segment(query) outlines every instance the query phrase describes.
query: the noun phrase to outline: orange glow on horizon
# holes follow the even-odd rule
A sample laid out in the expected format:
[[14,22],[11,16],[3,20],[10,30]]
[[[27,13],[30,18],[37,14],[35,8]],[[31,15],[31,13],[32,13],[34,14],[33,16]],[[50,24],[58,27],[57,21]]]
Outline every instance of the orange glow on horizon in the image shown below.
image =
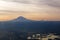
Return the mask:
[[20,16],[22,16],[28,19],[33,20],[60,20],[59,14],[58,16],[56,15],[52,16],[54,15],[42,14],[23,14],[25,15],[21,14],[23,15],[0,15],[0,21],[3,21],[12,20]]

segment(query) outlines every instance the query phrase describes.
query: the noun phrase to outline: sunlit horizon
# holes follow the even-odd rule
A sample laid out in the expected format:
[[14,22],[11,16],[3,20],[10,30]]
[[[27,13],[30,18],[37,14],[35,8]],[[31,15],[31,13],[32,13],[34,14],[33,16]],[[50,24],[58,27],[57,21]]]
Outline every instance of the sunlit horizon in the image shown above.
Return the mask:
[[3,21],[12,20],[20,16],[22,16],[28,19],[33,20],[42,20],[55,21],[60,21],[60,1],[58,0],[50,0],[52,1],[46,0],[22,0],[24,1],[20,0],[0,0],[0,21]]

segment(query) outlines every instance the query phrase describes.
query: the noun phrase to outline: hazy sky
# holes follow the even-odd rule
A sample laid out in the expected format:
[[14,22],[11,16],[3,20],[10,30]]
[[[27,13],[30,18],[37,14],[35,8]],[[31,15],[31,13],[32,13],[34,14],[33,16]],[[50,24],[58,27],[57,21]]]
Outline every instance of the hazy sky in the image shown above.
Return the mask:
[[0,20],[8,20],[16,18],[19,16],[23,16],[29,19],[34,20],[53,20],[60,21],[60,0],[0,0]]

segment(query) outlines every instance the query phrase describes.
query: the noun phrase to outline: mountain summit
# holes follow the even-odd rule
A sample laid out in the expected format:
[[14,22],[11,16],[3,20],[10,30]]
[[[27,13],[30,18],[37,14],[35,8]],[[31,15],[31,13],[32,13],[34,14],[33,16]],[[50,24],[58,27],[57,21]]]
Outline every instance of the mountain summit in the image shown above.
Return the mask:
[[23,20],[27,19],[23,17],[24,16],[20,16],[16,19]]
[[13,21],[24,22],[30,22],[32,20],[27,19],[22,16],[19,16],[19,17],[13,20]]

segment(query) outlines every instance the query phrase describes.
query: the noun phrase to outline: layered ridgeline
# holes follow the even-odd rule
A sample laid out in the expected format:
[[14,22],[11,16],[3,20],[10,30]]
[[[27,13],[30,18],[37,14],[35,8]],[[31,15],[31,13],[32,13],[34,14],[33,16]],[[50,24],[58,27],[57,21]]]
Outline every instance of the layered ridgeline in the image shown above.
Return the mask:
[[56,33],[60,33],[60,21],[36,21],[27,19],[21,16],[13,20],[8,21],[4,21],[0,22],[0,30],[9,31],[24,32],[34,32],[47,33],[53,32]]

